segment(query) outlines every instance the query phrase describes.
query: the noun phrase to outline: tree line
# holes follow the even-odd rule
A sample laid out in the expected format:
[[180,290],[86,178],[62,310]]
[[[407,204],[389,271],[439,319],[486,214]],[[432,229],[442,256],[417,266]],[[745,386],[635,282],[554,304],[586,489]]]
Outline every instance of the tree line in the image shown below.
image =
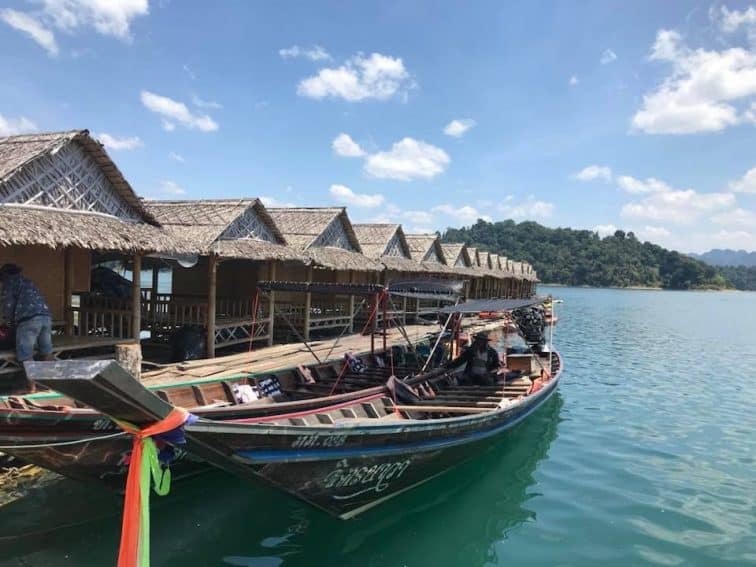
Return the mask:
[[756,285],[750,288],[739,286],[748,281],[754,284],[756,270],[751,278],[736,276],[735,272],[722,272],[717,268],[685,255],[648,242],[641,242],[634,233],[618,230],[612,235],[602,238],[595,231],[564,228],[549,228],[532,221],[517,223],[511,220],[492,223],[479,219],[473,226],[460,228],[448,228],[441,237],[446,242],[461,242],[517,260],[524,260],[532,264],[542,282],[576,286],[623,287],[643,286],[670,289],[722,289],[734,287],[741,289],[756,289]]

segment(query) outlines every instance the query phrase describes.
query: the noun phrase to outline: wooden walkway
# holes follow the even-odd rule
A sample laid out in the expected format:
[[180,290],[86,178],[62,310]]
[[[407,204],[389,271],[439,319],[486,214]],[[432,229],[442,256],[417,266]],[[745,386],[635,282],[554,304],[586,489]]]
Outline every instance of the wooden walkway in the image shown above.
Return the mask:
[[[256,348],[250,352],[162,366],[155,370],[143,373],[141,381],[147,385],[168,384],[187,381],[195,382],[202,379],[215,380],[222,377],[242,373],[261,373],[317,362],[302,342],[268,347]],[[354,334],[342,337],[334,349],[335,339],[316,341],[308,343],[312,349],[322,361],[341,359],[345,353],[362,354],[370,351],[370,336]],[[501,329],[502,320],[480,320],[476,318],[463,320],[463,327],[466,332],[471,333]],[[441,330],[438,325],[406,325],[405,331],[414,344]],[[387,345],[403,345],[407,343],[398,329],[390,329],[387,339]],[[375,341],[376,350],[382,349],[382,337],[376,334]]]

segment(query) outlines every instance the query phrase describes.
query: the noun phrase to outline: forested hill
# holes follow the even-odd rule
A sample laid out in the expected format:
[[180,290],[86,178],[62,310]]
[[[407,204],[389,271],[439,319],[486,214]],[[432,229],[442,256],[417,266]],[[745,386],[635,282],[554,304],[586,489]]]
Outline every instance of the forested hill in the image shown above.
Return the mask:
[[640,242],[632,232],[616,231],[614,235],[601,238],[594,231],[563,228],[548,228],[534,222],[515,223],[511,220],[493,223],[479,220],[475,225],[458,229],[450,228],[441,236],[445,242],[461,242],[517,260],[525,260],[532,264],[543,282],[569,285],[610,286],[626,287],[635,286],[661,287],[671,289],[725,288],[731,286],[717,269],[700,261],[648,242]]

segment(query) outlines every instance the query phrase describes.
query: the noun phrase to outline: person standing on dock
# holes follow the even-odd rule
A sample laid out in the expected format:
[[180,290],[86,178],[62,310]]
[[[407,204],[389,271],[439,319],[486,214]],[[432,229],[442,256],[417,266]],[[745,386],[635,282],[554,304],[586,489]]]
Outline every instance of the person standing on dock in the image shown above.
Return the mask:
[[2,317],[11,327],[15,327],[16,341],[16,357],[18,362],[22,363],[33,359],[35,346],[42,360],[53,360],[51,332],[52,326],[50,309],[44,297],[36,285],[29,279],[21,275],[21,268],[14,264],[4,264],[0,269],[0,282],[2,289],[0,296],[0,306],[2,310]]
[[494,377],[492,373],[499,369],[501,364],[499,354],[494,348],[489,345],[489,338],[487,333],[482,332],[475,335],[473,345],[464,351],[459,357],[447,363],[446,367],[450,369],[457,368],[466,363],[464,374],[464,381],[477,385],[494,385]]

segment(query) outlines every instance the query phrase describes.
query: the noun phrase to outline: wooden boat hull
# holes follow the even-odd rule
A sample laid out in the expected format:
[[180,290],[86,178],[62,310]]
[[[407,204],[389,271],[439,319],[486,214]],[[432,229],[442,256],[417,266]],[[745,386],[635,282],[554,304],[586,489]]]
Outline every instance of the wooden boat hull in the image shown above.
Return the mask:
[[[540,358],[541,362],[551,361],[551,372],[544,371],[533,381],[485,386],[458,385],[454,377],[442,372],[432,377],[425,375],[408,382],[395,381],[393,398],[383,392],[315,411],[232,421],[201,420],[185,425],[186,452],[246,480],[262,480],[341,518],[349,518],[438,475],[474,455],[541,407],[557,389],[561,374],[561,358],[557,352]],[[27,373],[42,384],[58,389],[121,419],[143,426],[164,418],[172,409],[171,405],[151,394],[115,363],[54,363],[27,363]],[[406,403],[410,384],[417,384],[419,390],[426,381],[435,387],[431,400],[417,395]]]
[[[131,454],[131,441],[109,417],[90,409],[69,408],[53,409],[25,409],[0,407],[0,450],[16,458],[80,481],[99,481],[119,490],[123,487]],[[285,413],[308,411],[354,400],[384,391],[384,386],[373,386],[350,392],[285,402],[248,404],[192,410],[199,418],[216,421],[243,419],[263,419]],[[179,479],[206,470],[207,464],[177,448],[176,460],[172,466],[174,478]]]
[[558,374],[540,390],[497,411],[470,416],[428,420],[399,420],[379,425],[371,423],[346,425],[342,427],[312,427],[270,426],[233,423],[197,423],[186,428],[188,437],[201,439],[227,450],[234,460],[249,467],[257,476],[291,494],[343,519],[350,518],[396,495],[439,475],[479,452],[494,440],[525,419],[545,403],[557,389],[559,378]]

